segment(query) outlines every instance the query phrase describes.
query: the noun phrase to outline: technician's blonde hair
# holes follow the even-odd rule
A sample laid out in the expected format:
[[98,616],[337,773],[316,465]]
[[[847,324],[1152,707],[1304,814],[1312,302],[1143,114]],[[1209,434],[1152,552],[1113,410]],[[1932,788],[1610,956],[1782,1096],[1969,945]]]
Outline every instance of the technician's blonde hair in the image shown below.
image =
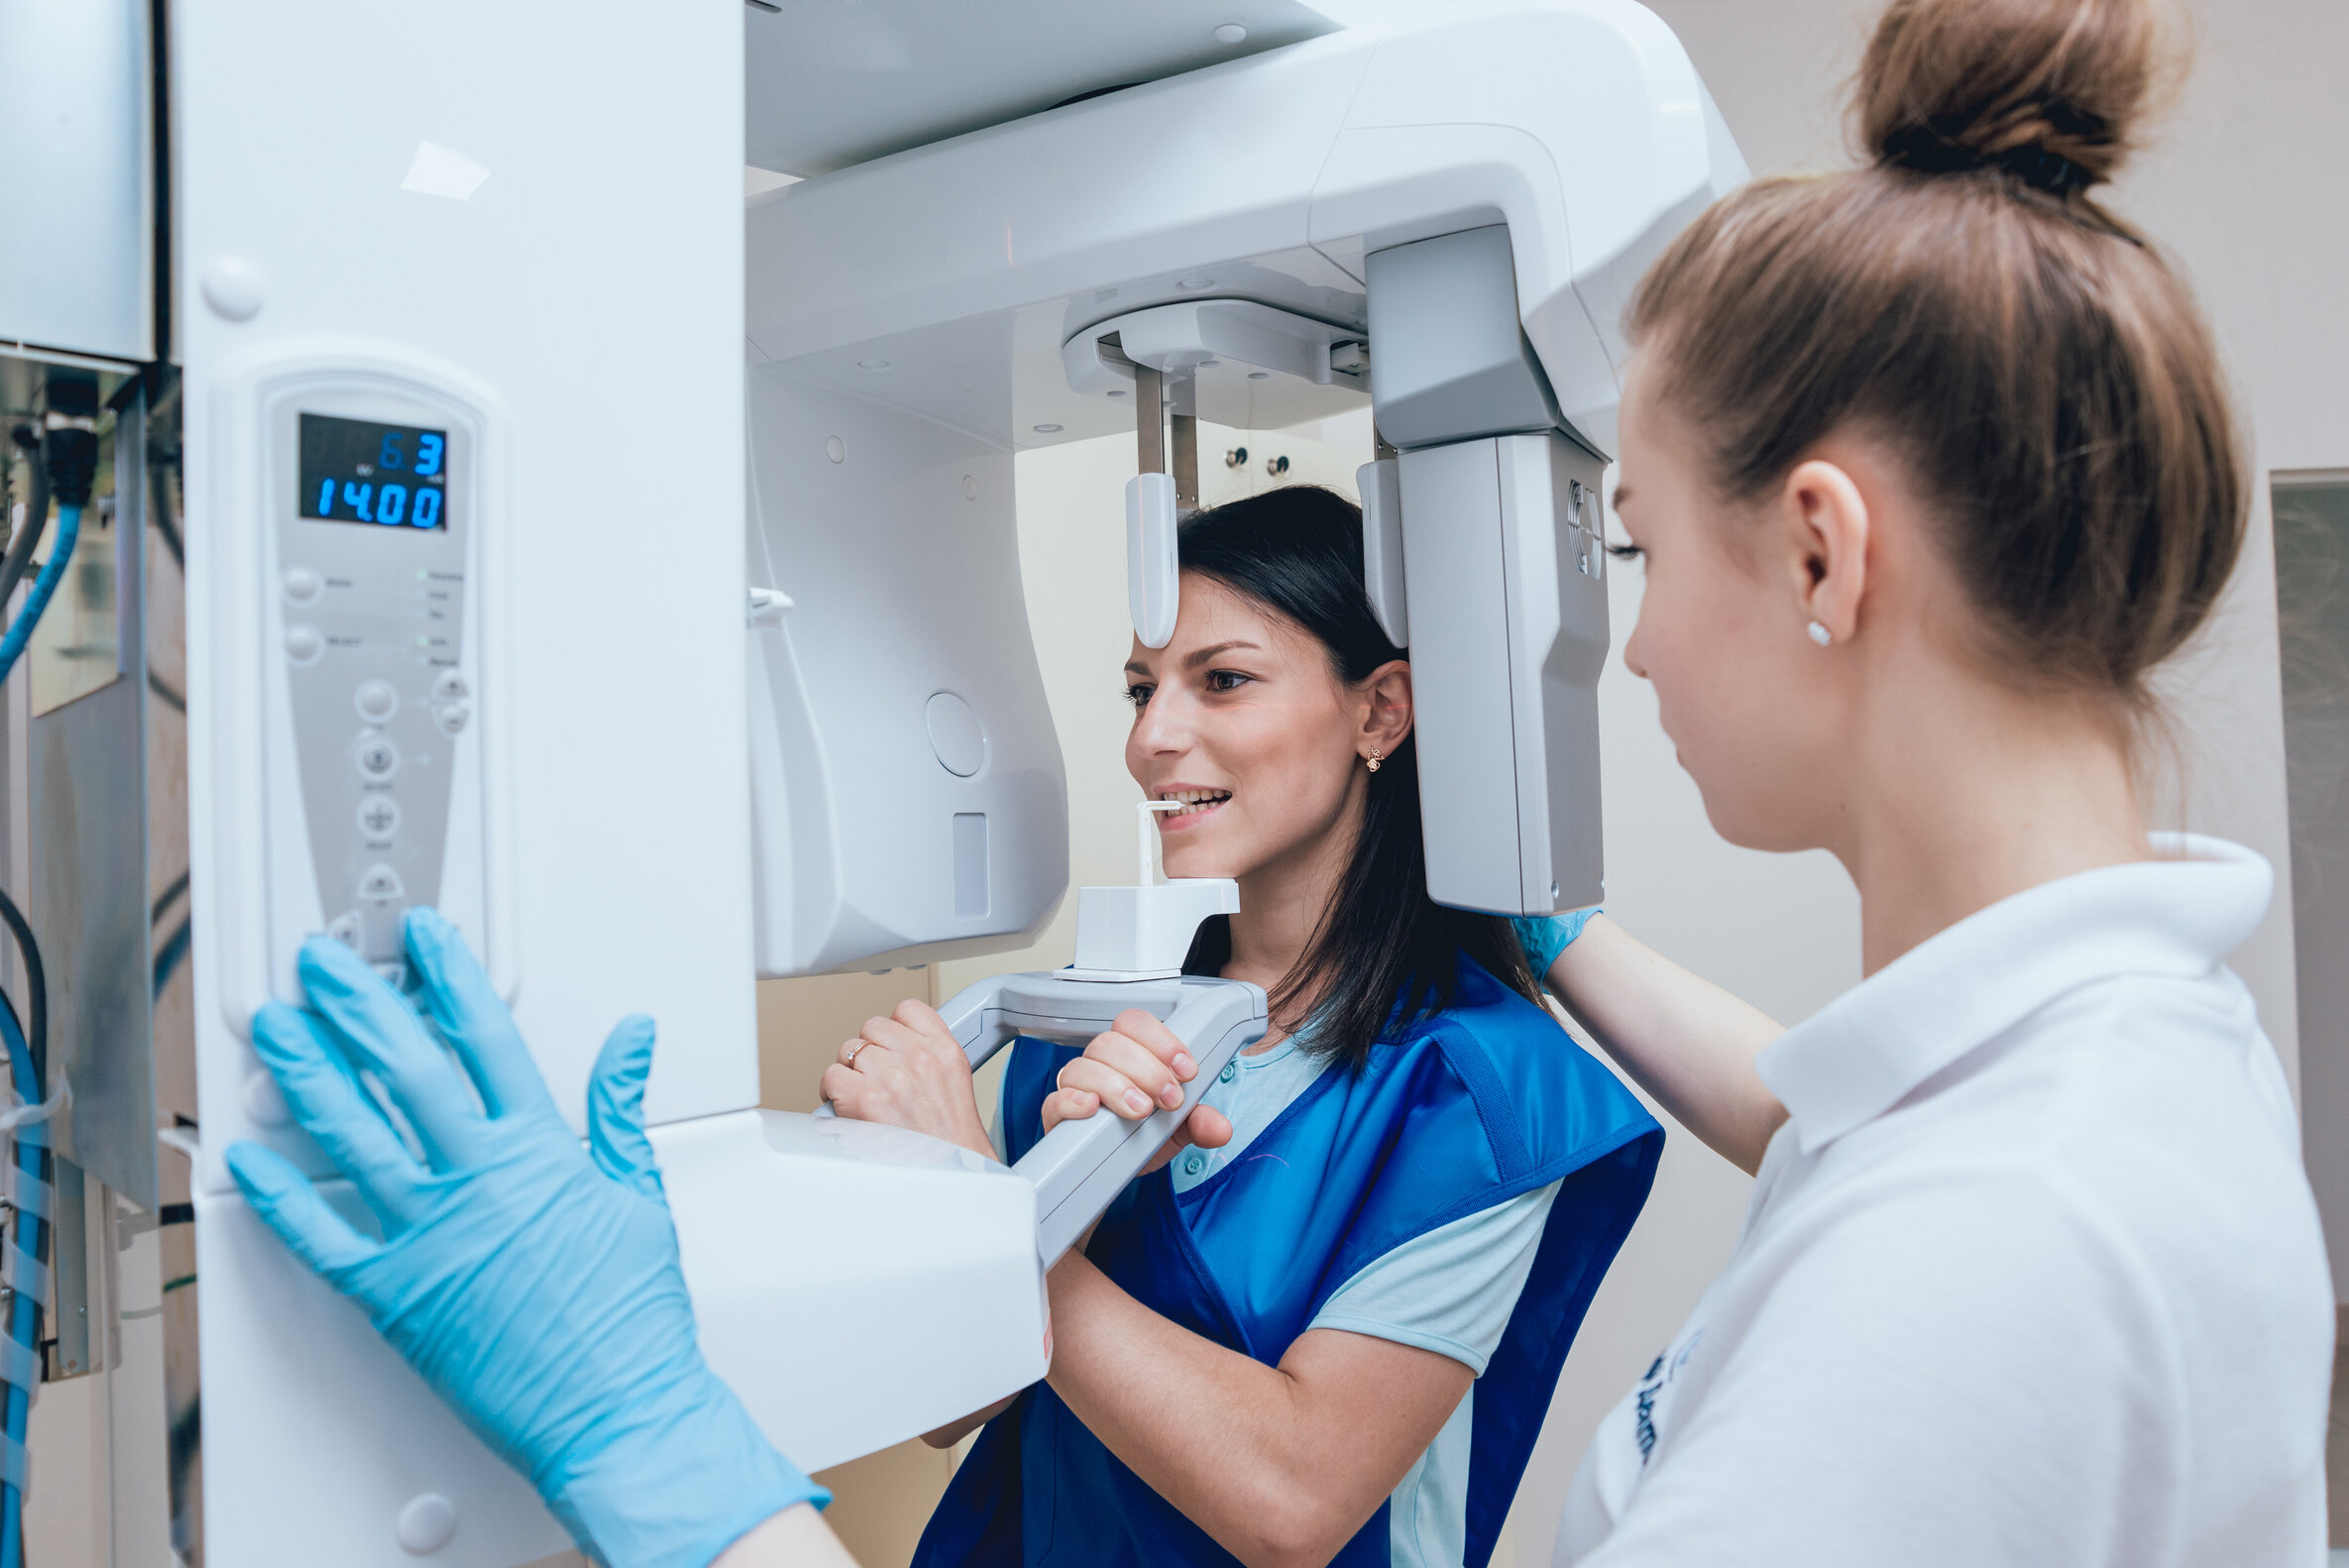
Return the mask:
[[2113,696],[2133,714],[2146,708],[2145,677],[2204,620],[2239,555],[2248,506],[2235,423],[2210,334],[2189,292],[2152,243],[2089,195],[2119,167],[2169,61],[2162,22],[2142,0],[1896,0],[1879,22],[1862,64],[1854,107],[1869,166],[1821,177],[1762,179],[1721,200],[1676,240],[1641,281],[1627,325],[1662,403],[1691,423],[1724,494],[1748,501],[1767,493],[1826,436],[1855,428],[1890,445],[1936,512],[1947,557],[1973,604],[1983,653],[2014,678]]

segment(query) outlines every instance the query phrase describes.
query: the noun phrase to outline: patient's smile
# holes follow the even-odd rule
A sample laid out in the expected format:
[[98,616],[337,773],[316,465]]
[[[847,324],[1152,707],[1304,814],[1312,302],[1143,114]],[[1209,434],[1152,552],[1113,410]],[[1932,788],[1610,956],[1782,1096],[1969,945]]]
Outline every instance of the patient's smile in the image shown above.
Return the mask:
[[1154,799],[1188,803],[1185,810],[1165,814],[1159,819],[1162,832],[1187,829],[1203,822],[1232,798],[1232,791],[1185,785],[1163,786],[1155,792]]

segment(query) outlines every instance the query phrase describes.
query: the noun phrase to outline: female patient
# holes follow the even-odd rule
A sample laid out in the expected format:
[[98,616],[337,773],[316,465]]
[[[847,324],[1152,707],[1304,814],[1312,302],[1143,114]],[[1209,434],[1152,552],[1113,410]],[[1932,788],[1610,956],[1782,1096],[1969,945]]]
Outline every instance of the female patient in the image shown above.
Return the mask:
[[[1165,649],[1134,648],[1128,768],[1151,798],[1187,803],[1160,820],[1169,874],[1237,878],[1242,912],[1202,927],[1186,968],[1256,982],[1271,996],[1272,1032],[1222,1071],[1190,1125],[1049,1277],[1055,1354],[1048,1382],[931,1438],[941,1445],[987,1421],[925,1535],[918,1563],[1458,1564],[1484,1561],[1507,1512],[1576,1327],[1648,1190],[1662,1134],[1634,1100],[1544,1014],[1512,922],[1437,907],[1425,891],[1408,661],[1379,629],[1363,592],[1359,510],[1332,493],[1299,487],[1196,514],[1180,530],[1180,618]],[[1193,1065],[1154,1018],[1131,1011],[1084,1052],[1027,1039],[1014,1046],[997,1120],[1003,1158],[1017,1159],[1060,1119],[1176,1104]],[[911,1002],[848,1044],[823,1085],[841,1113],[907,1125],[989,1150],[960,1051],[929,1008]],[[1523,939],[1546,969],[1566,923],[1534,922]]]

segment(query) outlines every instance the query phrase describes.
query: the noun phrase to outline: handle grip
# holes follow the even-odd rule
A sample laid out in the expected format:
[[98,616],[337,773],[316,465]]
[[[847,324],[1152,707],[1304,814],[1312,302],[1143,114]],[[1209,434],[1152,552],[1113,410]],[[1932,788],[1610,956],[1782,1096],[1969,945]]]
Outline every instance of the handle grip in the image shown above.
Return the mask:
[[1108,1030],[1121,1012],[1138,1008],[1162,1020],[1184,1043],[1198,1067],[1179,1104],[1131,1123],[1106,1109],[1057,1126],[1013,1166],[1037,1190],[1039,1256],[1048,1269],[1083,1234],[1181,1124],[1234,1054],[1262,1039],[1269,1026],[1265,991],[1247,982],[1192,976],[1143,982],[1108,982],[1073,979],[1047,971],[999,975],[967,987],[940,1008],[942,1019],[963,1048],[973,1071],[1020,1035],[1081,1044]]

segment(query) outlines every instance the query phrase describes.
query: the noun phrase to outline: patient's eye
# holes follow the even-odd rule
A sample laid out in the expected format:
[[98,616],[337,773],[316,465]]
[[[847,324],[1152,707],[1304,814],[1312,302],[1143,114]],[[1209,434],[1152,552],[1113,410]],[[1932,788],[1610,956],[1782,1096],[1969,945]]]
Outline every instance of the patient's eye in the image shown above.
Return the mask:
[[1232,692],[1251,682],[1253,678],[1241,672],[1219,669],[1209,671],[1205,678],[1206,687],[1213,692]]
[[1155,688],[1151,684],[1139,683],[1129,683],[1124,689],[1124,697],[1138,711],[1145,708]]
[[1640,559],[1644,553],[1641,547],[1633,543],[1621,543],[1622,544],[1609,543],[1606,547],[1608,553],[1618,559],[1626,561]]

